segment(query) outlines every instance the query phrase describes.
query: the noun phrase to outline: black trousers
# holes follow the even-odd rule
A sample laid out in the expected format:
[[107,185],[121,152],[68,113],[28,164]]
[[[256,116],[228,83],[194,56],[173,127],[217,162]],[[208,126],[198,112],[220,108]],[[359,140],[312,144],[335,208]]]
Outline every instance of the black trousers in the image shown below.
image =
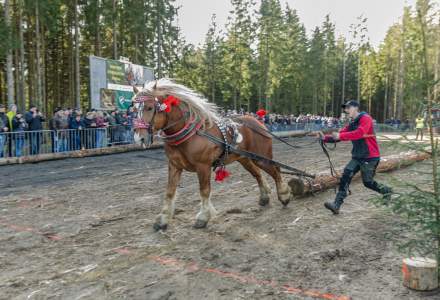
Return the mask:
[[337,195],[336,200],[341,202],[348,196],[349,187],[353,177],[360,171],[361,173],[362,179],[364,186],[372,190],[385,195],[386,194],[391,193],[391,188],[381,184],[377,183],[374,179],[376,172],[377,167],[380,161],[379,157],[372,159],[353,159],[348,163],[344,169],[343,174],[340,181],[339,188]]

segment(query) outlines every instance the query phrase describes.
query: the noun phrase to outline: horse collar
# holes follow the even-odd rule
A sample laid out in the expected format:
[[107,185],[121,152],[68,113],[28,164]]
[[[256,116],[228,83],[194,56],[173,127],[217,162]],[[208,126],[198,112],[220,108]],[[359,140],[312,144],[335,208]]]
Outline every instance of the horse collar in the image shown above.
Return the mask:
[[173,146],[177,146],[188,140],[190,138],[202,127],[203,121],[194,119],[195,118],[191,118],[188,122],[186,122],[183,128],[177,132],[169,135],[165,134],[162,130],[162,134],[160,134],[160,137],[169,145]]

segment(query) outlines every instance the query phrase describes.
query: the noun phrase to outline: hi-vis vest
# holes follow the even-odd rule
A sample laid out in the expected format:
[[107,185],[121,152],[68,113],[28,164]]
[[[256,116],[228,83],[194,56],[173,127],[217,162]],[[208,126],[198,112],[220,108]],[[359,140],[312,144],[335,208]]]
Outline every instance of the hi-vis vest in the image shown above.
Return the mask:
[[419,129],[423,129],[424,127],[424,119],[422,118],[417,118],[416,121],[416,128]]

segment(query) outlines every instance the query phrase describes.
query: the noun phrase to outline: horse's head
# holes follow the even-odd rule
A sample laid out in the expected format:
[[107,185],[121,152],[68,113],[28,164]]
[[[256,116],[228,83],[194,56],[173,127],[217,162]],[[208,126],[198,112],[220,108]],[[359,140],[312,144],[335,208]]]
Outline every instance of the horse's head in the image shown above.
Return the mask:
[[134,121],[134,134],[135,142],[139,144],[140,143],[145,146],[149,147],[152,143],[154,134],[159,130],[165,126],[166,122],[166,113],[165,115],[160,98],[155,97],[150,93],[144,91],[140,91],[134,86],[134,94],[133,102],[135,103],[134,107],[137,117]]

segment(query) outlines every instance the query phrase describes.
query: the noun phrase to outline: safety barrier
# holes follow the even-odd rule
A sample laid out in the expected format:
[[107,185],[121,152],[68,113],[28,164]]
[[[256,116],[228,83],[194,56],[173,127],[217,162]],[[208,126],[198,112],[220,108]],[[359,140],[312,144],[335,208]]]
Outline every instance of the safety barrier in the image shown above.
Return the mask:
[[133,132],[130,126],[110,126],[103,128],[69,129],[57,130],[25,131],[0,133],[0,158],[28,156],[43,154],[76,151],[86,149],[91,149],[102,148],[117,145],[134,144]]

